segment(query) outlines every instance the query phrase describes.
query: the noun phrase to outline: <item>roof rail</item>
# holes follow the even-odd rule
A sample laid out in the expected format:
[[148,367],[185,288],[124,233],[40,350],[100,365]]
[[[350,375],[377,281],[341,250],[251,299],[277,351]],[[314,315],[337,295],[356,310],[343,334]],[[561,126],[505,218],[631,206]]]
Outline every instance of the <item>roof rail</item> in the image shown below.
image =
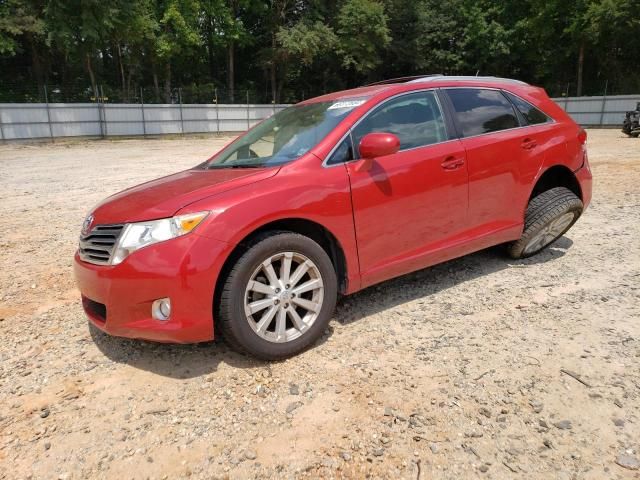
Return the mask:
[[511,83],[524,85],[528,85],[527,83],[519,80],[498,77],[492,76],[457,76],[435,75],[431,75],[429,76],[419,77],[408,80],[408,83],[414,83],[436,81],[440,80],[453,81],[471,81],[475,80],[486,81],[498,81]]
[[433,74],[429,75],[419,75],[399,77],[380,81],[367,84],[364,86],[371,86],[391,84],[398,83],[404,83],[432,77],[437,76],[442,76],[442,74]]

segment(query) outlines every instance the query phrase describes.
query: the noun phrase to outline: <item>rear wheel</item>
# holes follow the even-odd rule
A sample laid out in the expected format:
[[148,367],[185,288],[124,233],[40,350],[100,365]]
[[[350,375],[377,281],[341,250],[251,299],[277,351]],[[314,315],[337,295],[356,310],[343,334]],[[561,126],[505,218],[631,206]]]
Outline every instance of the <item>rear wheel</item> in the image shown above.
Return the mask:
[[337,278],[332,262],[322,247],[308,237],[290,232],[270,232],[257,238],[250,248],[239,258],[227,277],[220,297],[217,321],[224,339],[235,349],[263,359],[271,360],[289,357],[301,351],[319,338],[324,331],[334,310],[337,296]]
[[556,187],[543,192],[532,199],[529,203],[525,217],[525,227],[521,238],[508,246],[508,253],[513,258],[524,258],[534,255],[550,245],[563,235],[577,221],[583,210],[583,205],[580,199],[568,189],[563,187]]

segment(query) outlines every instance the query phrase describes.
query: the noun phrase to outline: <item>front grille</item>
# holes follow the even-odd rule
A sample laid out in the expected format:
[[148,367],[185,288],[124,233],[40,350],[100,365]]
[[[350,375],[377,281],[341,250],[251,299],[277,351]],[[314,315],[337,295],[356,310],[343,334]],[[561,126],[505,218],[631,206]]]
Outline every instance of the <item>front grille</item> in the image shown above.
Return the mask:
[[103,304],[92,300],[86,297],[82,296],[82,303],[85,310],[89,315],[105,323],[107,314],[106,310],[106,306]]
[[79,256],[83,261],[95,264],[108,264],[112,255],[114,247],[122,232],[124,225],[97,225],[86,235],[81,235],[79,243]]

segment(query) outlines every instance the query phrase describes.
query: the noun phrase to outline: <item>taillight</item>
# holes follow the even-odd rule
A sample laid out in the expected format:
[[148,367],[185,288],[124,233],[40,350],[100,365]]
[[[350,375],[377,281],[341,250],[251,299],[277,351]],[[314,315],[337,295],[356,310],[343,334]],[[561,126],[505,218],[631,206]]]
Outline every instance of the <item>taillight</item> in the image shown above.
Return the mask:
[[587,139],[587,133],[585,129],[581,128],[578,134],[578,141],[583,145],[586,143]]

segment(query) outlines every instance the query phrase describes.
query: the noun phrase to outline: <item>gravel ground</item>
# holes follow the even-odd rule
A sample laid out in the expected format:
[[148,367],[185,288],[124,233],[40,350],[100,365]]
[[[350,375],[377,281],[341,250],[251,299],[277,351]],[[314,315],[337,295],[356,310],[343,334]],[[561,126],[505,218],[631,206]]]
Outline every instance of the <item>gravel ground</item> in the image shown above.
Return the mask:
[[0,146],[0,213],[3,224],[0,253],[0,478],[375,478],[612,479],[640,478],[640,240],[640,140],[629,139],[614,130],[590,131],[590,154],[595,180],[593,204],[581,220],[554,248],[526,261],[510,261],[494,248],[378,285],[340,301],[329,330],[315,348],[282,363],[264,363],[233,353],[222,342],[178,347],[113,338],[89,329],[72,280],[71,263],[82,218],[98,200],[127,186],[194,165],[229,139],[212,137],[82,142]]

